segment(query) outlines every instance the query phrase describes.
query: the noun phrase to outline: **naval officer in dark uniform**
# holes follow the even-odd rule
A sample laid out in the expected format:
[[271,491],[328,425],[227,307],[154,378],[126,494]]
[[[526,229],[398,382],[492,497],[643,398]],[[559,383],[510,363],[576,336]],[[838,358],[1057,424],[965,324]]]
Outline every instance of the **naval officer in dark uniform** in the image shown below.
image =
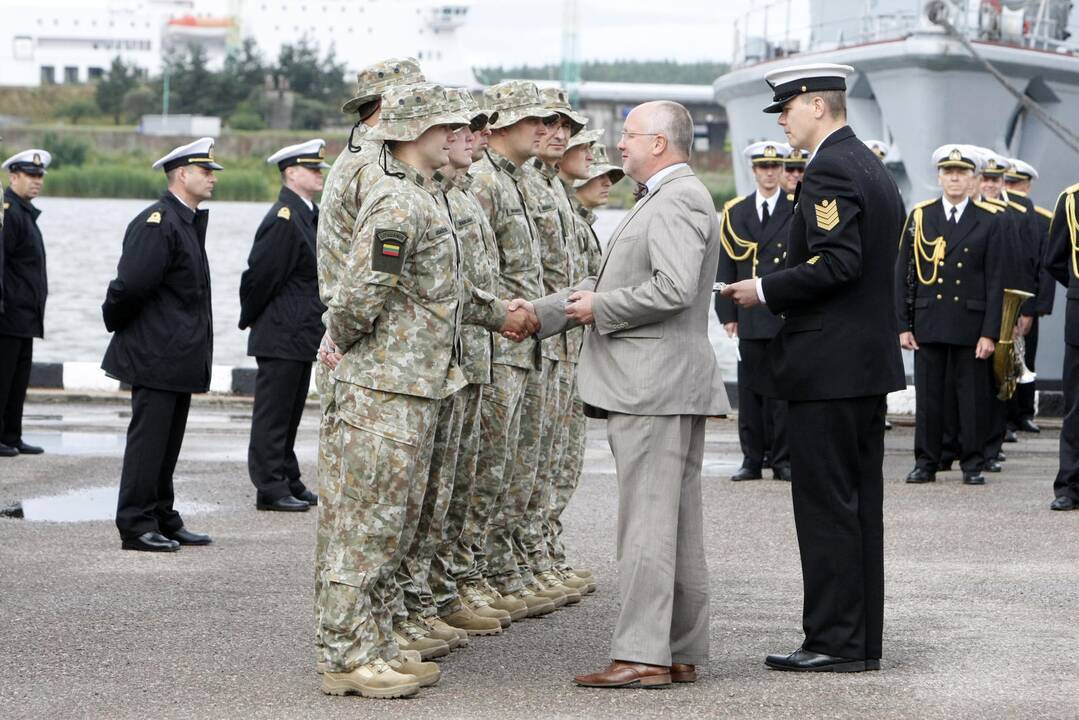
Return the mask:
[[173,474],[183,440],[192,392],[206,392],[210,385],[213,337],[210,276],[205,247],[208,211],[198,209],[198,204],[210,198],[216,181],[214,172],[223,168],[214,161],[212,138],[204,138],[173,150],[152,166],[165,171],[169,186],[162,198],[139,213],[127,228],[115,279],[110,282],[102,309],[106,328],[114,333],[101,366],[109,376],[131,385],[132,409],[121,475],[116,521],[124,549],[147,551],[176,551],[180,545],[207,545],[211,537],[187,530],[179,513],[174,509]]
[[[743,456],[742,467],[730,479],[734,481],[761,479],[765,452],[770,456],[770,466],[776,479],[790,481],[790,468],[786,437],[786,403],[754,388],[767,388],[767,346],[783,322],[764,306],[745,308],[737,306],[729,299],[717,294],[715,301],[716,312],[728,335],[738,339],[738,430]],[[721,251],[716,280],[728,284],[749,278],[764,277],[780,269],[785,261],[794,196],[781,188],[785,143],[763,141],[748,145],[743,154],[751,165],[757,187],[754,193],[727,202],[723,208],[721,228]]]
[[723,293],[746,307],[762,302],[785,320],[768,352],[776,394],[788,400],[788,430],[795,520],[803,570],[805,641],[794,653],[768,656],[765,665],[778,670],[855,672],[880,668],[884,593],[882,508],[884,427],[887,393],[905,387],[893,298],[893,273],[903,218],[899,192],[888,171],[846,124],[846,78],[854,69],[844,65],[818,64],[774,70],[765,78],[774,90],[774,101],[765,112],[780,113],[779,121],[793,147],[813,148],[796,201],[785,268],[766,277],[741,281],[727,287]]
[[248,355],[255,357],[258,365],[248,457],[249,476],[256,489],[256,507],[261,511],[305,511],[317,502],[317,496],[304,486],[294,448],[297,431],[308,395],[312,366],[324,329],[320,318],[325,309],[319,298],[316,258],[316,231],[319,211],[312,198],[322,190],[325,142],[317,139],[280,149],[266,161],[279,166],[283,189],[259,226],[240,285],[240,330],[250,328]]
[[1079,214],[1076,209],[1079,202],[1079,183],[1066,189],[1057,200],[1050,227],[1048,244],[1043,266],[1051,277],[1067,289],[1067,299],[1065,319],[1065,350],[1063,368],[1064,417],[1059,442],[1059,465],[1053,488],[1055,497],[1050,506],[1054,510],[1062,511],[1079,509],[1079,249]]
[[[1006,256],[998,208],[970,198],[981,160],[968,145],[954,144],[939,147],[932,155],[943,196],[916,204],[905,223],[895,270],[896,310],[900,331],[900,345],[915,352],[916,425],[915,432],[915,467],[907,476],[906,483],[934,482],[941,459],[945,418],[951,406],[957,409],[960,461],[965,485],[983,485],[984,449],[990,398],[985,391],[992,373],[990,363],[1000,325]],[[914,282],[908,282],[913,266]]]
[[32,202],[40,193],[51,155],[43,149],[32,149],[18,153],[4,161],[1,167],[9,172],[10,183],[3,193],[3,212],[4,222],[0,223],[0,457],[12,457],[21,454],[41,454],[43,449],[24,442],[22,438],[22,421],[24,404],[32,366],[33,339],[43,337],[45,307],[47,292],[46,258],[42,235],[36,221],[41,212]]

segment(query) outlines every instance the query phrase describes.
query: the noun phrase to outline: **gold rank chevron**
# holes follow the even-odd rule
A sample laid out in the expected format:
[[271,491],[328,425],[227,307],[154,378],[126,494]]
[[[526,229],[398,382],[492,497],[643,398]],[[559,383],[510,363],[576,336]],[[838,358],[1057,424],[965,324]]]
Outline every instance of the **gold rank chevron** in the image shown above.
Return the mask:
[[821,230],[828,231],[837,226],[840,221],[837,200],[822,200],[814,205],[816,216],[817,225]]

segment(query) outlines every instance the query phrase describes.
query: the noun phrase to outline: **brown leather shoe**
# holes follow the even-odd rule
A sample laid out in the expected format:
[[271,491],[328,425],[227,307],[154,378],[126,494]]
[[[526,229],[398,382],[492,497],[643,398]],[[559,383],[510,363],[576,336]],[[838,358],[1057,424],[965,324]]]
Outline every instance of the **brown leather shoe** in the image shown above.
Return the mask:
[[672,682],[677,683],[694,683],[697,679],[697,675],[695,665],[678,663],[673,663],[670,667],[670,673]]
[[607,688],[655,688],[668,687],[672,681],[670,667],[626,662],[613,660],[608,668],[602,672],[586,675],[575,676],[575,682],[579,685],[588,687]]

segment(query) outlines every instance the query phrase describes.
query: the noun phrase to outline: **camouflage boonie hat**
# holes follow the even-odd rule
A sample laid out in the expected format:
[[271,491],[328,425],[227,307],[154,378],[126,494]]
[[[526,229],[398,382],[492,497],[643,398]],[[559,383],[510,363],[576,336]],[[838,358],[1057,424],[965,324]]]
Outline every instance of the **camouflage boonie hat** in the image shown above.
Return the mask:
[[532,81],[513,80],[502,82],[484,90],[484,108],[491,113],[498,113],[497,120],[490,123],[492,130],[508,127],[526,118],[554,118],[558,112],[545,108],[536,85]]
[[606,150],[606,146],[600,143],[596,143],[592,147],[593,161],[589,166],[587,179],[574,181],[574,188],[580,188],[592,180],[604,175],[609,175],[612,184],[616,184],[625,176],[625,172],[619,166],[611,164],[608,158]]
[[414,141],[430,128],[439,125],[465,126],[469,124],[469,116],[452,110],[443,87],[432,83],[424,83],[405,87],[391,88],[382,94],[382,110],[379,122],[364,135],[371,140]]
[[364,105],[377,100],[390,88],[426,82],[417,60],[410,58],[390,58],[374,64],[360,71],[357,76],[355,96],[342,106],[342,112],[349,114],[355,113]]
[[489,114],[481,108],[471,92],[463,88],[449,88],[445,90],[451,111],[465,115],[469,120],[469,127],[472,132],[476,132],[497,119],[499,113],[495,112]]
[[588,117],[574,111],[569,103],[567,93],[559,88],[545,88],[540,91],[541,99],[545,108],[556,111],[570,120],[571,126],[571,136],[577,135],[588,123]]
[[595,129],[585,130],[573,135],[567,144],[566,151],[581,145],[590,145],[599,141],[602,137],[604,133],[603,129],[597,128]]

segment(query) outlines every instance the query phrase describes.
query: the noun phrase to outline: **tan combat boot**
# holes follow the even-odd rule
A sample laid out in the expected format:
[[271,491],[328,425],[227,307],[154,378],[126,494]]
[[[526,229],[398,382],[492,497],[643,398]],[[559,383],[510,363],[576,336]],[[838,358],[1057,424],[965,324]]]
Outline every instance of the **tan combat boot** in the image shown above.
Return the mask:
[[595,585],[587,580],[571,574],[564,574],[555,572],[561,581],[562,585],[569,587],[575,590],[583,596],[592,593],[595,589]]
[[461,609],[456,612],[441,618],[443,622],[451,627],[465,632],[469,635],[477,635],[484,636],[501,634],[502,626],[498,619],[480,616],[473,611],[465,604]]
[[[527,613],[526,617],[532,618],[548,614],[554,611],[556,607],[550,599],[538,595],[529,588],[526,587],[520,594],[520,598],[525,604],[527,608]],[[514,597],[512,595],[503,597]]]
[[504,610],[494,608],[490,606],[491,600],[485,596],[473,587],[462,588],[460,597],[462,604],[470,609],[473,613],[482,617],[497,619],[503,629],[508,628],[512,621],[510,613]]
[[590,570],[584,569],[574,568],[570,568],[566,571],[568,572],[582,578],[592,581],[593,579],[593,574]]
[[528,590],[539,596],[549,600],[558,608],[567,604],[568,600],[568,595],[560,586],[553,586],[549,587],[537,578],[531,584],[527,586]]
[[512,594],[504,596],[500,594],[492,588],[484,580],[484,583],[482,591],[485,597],[490,598],[489,603],[490,607],[499,610],[507,612],[510,616],[512,621],[517,621],[528,617],[528,608],[522,599]]
[[427,635],[444,641],[453,649],[467,647],[468,643],[468,633],[446,624],[441,618],[435,617],[430,618],[424,618],[423,621],[430,630]]
[[536,576],[536,581],[549,590],[556,590],[563,593],[566,597],[565,604],[570,605],[578,603],[581,601],[582,594],[575,589],[562,583],[562,579],[552,571],[546,571]]
[[419,654],[414,651],[400,651],[399,656],[388,663],[395,672],[415,676],[420,687],[429,687],[435,685],[439,682],[441,675],[438,665],[433,662],[423,662]]
[[419,690],[420,684],[416,676],[397,671],[381,659],[376,659],[349,672],[325,672],[322,677],[321,689],[326,694],[340,696],[354,694],[367,698],[401,698],[415,695]]
[[426,632],[410,621],[406,620],[394,625],[394,637],[400,650],[411,650],[418,651],[424,661],[450,654],[450,647],[446,642],[432,637],[428,637]]

